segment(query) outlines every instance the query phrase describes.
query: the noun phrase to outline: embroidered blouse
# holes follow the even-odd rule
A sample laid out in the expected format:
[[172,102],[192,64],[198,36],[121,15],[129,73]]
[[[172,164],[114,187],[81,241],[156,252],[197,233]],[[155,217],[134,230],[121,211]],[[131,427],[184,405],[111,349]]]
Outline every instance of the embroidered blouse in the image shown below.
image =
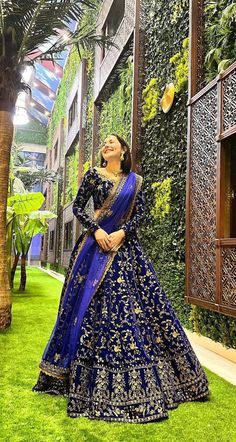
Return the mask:
[[[91,196],[93,200],[94,210],[101,208],[101,207],[108,196],[110,191],[114,185],[113,181],[103,175],[94,167],[90,167],[84,175],[74,201],[72,209],[74,214],[84,227],[88,229],[93,233],[100,227],[86,212],[85,208]],[[133,210],[130,219],[119,227],[124,230],[127,237],[135,233],[144,217],[145,210],[145,206],[142,189],[137,194]]]

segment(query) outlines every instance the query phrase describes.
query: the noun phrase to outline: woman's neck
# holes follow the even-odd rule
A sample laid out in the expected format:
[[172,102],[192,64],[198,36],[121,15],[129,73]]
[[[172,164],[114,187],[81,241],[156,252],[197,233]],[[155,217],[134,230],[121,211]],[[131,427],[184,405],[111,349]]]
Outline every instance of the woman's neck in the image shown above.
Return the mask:
[[119,161],[109,161],[106,166],[105,169],[106,167],[107,172],[111,173],[115,173],[121,171],[121,162]]

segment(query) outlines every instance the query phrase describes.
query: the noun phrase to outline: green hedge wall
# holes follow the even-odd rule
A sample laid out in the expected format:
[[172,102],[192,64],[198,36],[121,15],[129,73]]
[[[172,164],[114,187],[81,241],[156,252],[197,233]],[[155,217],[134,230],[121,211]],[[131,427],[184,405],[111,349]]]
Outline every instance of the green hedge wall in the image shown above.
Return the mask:
[[37,121],[31,120],[28,124],[22,127],[17,127],[16,131],[15,140],[17,144],[25,143],[29,143],[42,145],[46,145],[47,143],[47,128]]
[[129,57],[123,68],[120,70],[117,81],[116,86],[108,99],[102,103],[102,107],[100,117],[100,138],[102,142],[111,133],[117,133],[125,139],[129,144],[131,140],[131,121],[132,99],[132,89],[133,67],[133,62],[132,57]]
[[[175,86],[181,86],[176,94],[172,107],[168,113],[164,114],[159,103],[153,119],[151,114],[150,120],[145,122],[143,129],[142,142],[142,167],[144,178],[144,190],[147,207],[147,215],[146,222],[141,231],[143,245],[148,254],[153,261],[162,285],[173,305],[181,322],[185,326],[226,345],[236,348],[235,336],[236,326],[236,320],[198,307],[188,305],[184,303],[185,269],[184,261],[185,255],[185,196],[186,174],[187,120],[187,94],[186,67],[186,38],[188,37],[189,11],[188,1],[164,1],[146,0],[143,2],[145,22],[145,73],[144,90],[155,77],[158,96],[162,96],[166,84],[173,81]],[[171,200],[169,213],[163,218],[154,218],[151,214],[151,208],[155,203],[155,192],[152,186],[153,182],[162,181],[166,178],[171,178]],[[180,85],[179,80],[182,76]]]

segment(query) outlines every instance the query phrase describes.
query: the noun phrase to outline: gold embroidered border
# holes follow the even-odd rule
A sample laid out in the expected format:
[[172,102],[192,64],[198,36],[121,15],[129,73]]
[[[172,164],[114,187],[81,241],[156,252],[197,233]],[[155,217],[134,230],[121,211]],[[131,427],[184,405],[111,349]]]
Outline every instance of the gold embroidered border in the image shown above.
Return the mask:
[[46,361],[44,361],[42,360],[39,365],[39,368],[48,375],[51,376],[55,377],[59,379],[64,379],[68,376],[69,372],[69,368],[66,368],[58,367]]
[[[80,366],[85,368],[86,369],[91,371],[92,370],[97,369],[111,373],[115,374],[122,373],[139,370],[142,369],[149,369],[153,367],[157,367],[158,369],[158,362],[154,363],[152,361],[152,363],[144,365],[132,367],[127,367],[126,369],[120,370],[122,369],[114,370],[103,366],[95,365],[92,367],[90,367],[84,364],[80,363],[79,364]],[[202,372],[193,380],[195,381],[191,380],[185,382],[181,382],[177,385],[176,383],[175,388],[184,388],[190,386],[188,385],[196,384],[199,382],[202,377]],[[166,387],[162,386],[162,391],[166,391],[170,388],[164,388]]]
[[[110,401],[103,398],[102,398],[101,402],[111,406],[122,406],[137,405],[141,403],[143,404],[148,403],[152,400],[154,399],[159,400],[163,398],[163,389],[160,389],[160,391],[158,391],[158,394],[154,394],[151,396],[146,397],[145,399],[140,397],[136,400],[131,399],[130,401]],[[74,393],[69,393],[70,397],[73,398],[77,399],[81,399],[87,402],[93,402],[97,403],[98,401],[99,400],[94,400],[94,402],[91,398],[87,398],[83,395]],[[199,394],[193,397],[187,397],[183,400],[181,402],[188,401],[194,401],[197,399],[204,397],[209,396],[209,392],[207,389],[207,391]],[[180,402],[175,402],[171,403],[173,404],[168,404],[168,409],[176,408]],[[181,387],[178,389],[185,394],[183,388],[181,391]]]
[[130,418],[115,418],[103,417],[91,416],[90,414],[86,413],[75,413],[71,412],[70,411],[69,416],[74,417],[80,417],[78,416],[85,417],[89,417],[90,419],[97,420],[104,420],[109,421],[133,423],[142,422],[149,422],[154,420],[161,419],[165,417],[168,417],[168,412],[165,412],[161,414],[157,414],[144,418],[128,419]]
[[[111,421],[120,422],[136,423],[139,422],[148,422],[157,420],[168,417],[168,411],[164,411],[166,412],[155,414],[147,417],[141,418],[142,417],[133,418],[111,417],[101,416],[103,417],[93,416],[91,415],[87,412],[81,413],[71,412],[70,411],[69,416],[74,417],[89,417],[90,419]],[[178,408],[178,406],[182,403],[188,402],[192,402],[198,399],[200,399],[208,395],[208,393],[203,393],[193,398],[187,398],[171,405],[167,406],[167,410]]]

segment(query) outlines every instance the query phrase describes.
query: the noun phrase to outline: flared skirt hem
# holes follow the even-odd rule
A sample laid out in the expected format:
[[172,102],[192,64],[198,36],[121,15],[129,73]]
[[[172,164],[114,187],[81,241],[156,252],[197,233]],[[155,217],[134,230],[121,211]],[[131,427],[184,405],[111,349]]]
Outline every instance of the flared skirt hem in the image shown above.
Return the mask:
[[[88,419],[133,423],[142,423],[161,420],[169,417],[168,410],[176,409],[181,403],[197,401],[204,401],[209,399],[210,393],[206,385],[198,388],[207,390],[198,393],[191,390],[191,386],[193,387],[196,382],[191,383],[187,386],[183,384],[173,387],[172,391],[164,392],[164,390],[155,396],[147,397],[143,400],[139,401],[131,401],[125,404],[109,401],[104,401],[100,402],[91,398],[85,398],[81,395],[74,393],[70,393],[68,380],[55,378],[51,375],[48,377],[44,372],[42,375],[43,382],[38,382],[31,390],[43,394],[61,395],[68,398],[67,416],[71,418],[87,417]],[[146,411],[150,409],[150,403],[152,408],[158,408],[159,412],[146,416],[127,417],[126,414],[140,414],[140,408]],[[116,413],[123,414],[123,416],[115,416]],[[180,398],[176,401],[174,397]],[[46,385],[49,379],[49,386]],[[115,414],[110,416],[105,414]]]

